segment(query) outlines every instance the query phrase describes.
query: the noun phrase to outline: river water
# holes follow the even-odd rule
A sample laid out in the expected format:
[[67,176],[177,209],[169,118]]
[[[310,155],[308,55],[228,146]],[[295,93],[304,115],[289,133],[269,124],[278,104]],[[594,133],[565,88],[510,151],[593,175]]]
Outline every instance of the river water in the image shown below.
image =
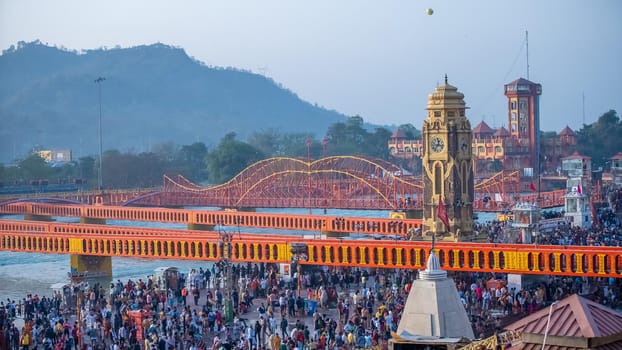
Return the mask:
[[[0,301],[23,299],[28,292],[42,296],[51,296],[53,292],[50,285],[61,282],[68,282],[67,274],[70,266],[69,255],[7,252],[1,251],[0,256]],[[210,263],[192,260],[150,259],[120,258],[112,257],[113,280],[144,279],[158,267],[165,266],[177,266],[181,272],[186,273],[191,269],[200,267],[207,268],[211,267]],[[324,214],[342,216],[388,218],[389,211],[365,211],[329,210]],[[116,225],[185,229],[187,225],[161,223],[109,220],[107,224]],[[308,214],[310,209],[258,209],[257,212],[265,212],[299,214]],[[274,230],[264,229],[226,227],[227,230],[232,229],[242,232],[274,232]],[[478,216],[481,223],[495,219],[495,213],[480,213]],[[78,222],[78,218],[67,218],[57,217],[53,219],[62,222]],[[2,219],[23,219],[23,216],[3,216]],[[316,209],[313,214],[321,214]],[[294,232],[283,232],[289,234]]]

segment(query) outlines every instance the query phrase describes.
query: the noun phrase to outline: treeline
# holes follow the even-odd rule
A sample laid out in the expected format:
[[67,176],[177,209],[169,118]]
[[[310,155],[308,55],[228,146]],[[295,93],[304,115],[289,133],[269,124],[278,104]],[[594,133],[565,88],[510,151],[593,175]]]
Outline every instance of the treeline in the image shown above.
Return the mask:
[[[220,184],[230,179],[250,165],[262,159],[279,156],[315,159],[336,155],[362,155],[385,159],[389,157],[387,142],[392,132],[385,128],[366,129],[361,116],[352,116],[345,121],[332,124],[322,138],[303,133],[282,133],[274,129],[254,132],[246,141],[237,140],[235,132],[225,135],[218,144],[211,148],[200,142],[182,146],[167,143],[154,146],[151,152],[137,153],[109,150],[103,153],[102,175],[104,188],[145,188],[161,186],[163,175],[182,175],[195,183]],[[72,183],[77,180],[96,189],[99,170],[99,159],[94,156],[84,157],[57,167],[51,166],[35,153],[11,166],[0,165],[0,185],[30,184],[33,180],[53,184]],[[607,168],[609,158],[622,150],[622,123],[615,110],[610,110],[592,124],[586,125],[576,132],[578,153],[592,157],[593,168],[601,166]],[[406,132],[406,138],[420,138],[420,131],[410,124],[398,126]],[[393,162],[405,162],[400,165],[409,170],[416,166],[403,160],[392,159]]]
[[[217,145],[210,147],[201,142],[180,146],[169,143],[155,145],[150,152],[137,153],[109,150],[103,153],[102,162],[102,182],[104,188],[145,188],[161,186],[163,175],[175,175],[180,174],[194,182],[206,184],[220,184],[230,179],[248,166],[262,159],[279,156],[317,159],[324,156],[339,155],[363,155],[387,159],[389,154],[386,144],[392,132],[384,128],[377,128],[370,131],[364,127],[364,120],[359,116],[353,116],[342,122],[332,124],[322,138],[303,133],[282,133],[274,129],[258,131],[254,133],[245,141],[238,140],[235,133],[226,134]],[[98,188],[99,160],[96,156],[84,157],[57,167],[50,165],[34,153],[12,166],[0,166],[0,181],[4,185],[28,184],[32,181],[44,180],[50,183],[70,183],[78,180],[82,183],[86,182],[92,188]],[[416,130],[411,124],[399,127],[408,130]]]

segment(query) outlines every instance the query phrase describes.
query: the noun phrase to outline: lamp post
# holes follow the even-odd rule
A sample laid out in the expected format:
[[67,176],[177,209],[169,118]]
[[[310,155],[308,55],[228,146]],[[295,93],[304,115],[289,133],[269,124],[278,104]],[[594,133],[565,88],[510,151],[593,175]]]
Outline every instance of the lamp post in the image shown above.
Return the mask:
[[100,191],[103,189],[102,166],[102,108],[102,102],[101,87],[101,83],[107,79],[101,76],[93,81],[98,85],[99,109],[99,161],[98,184],[98,188]]
[[304,243],[291,243],[291,250],[292,256],[291,258],[292,264],[296,264],[297,272],[297,290],[298,296],[301,296],[301,261],[305,261],[308,259],[307,250],[307,245]]
[[308,137],[306,141],[307,151],[307,155],[308,175],[308,198],[309,204],[308,202],[309,208],[309,212],[310,216],[312,214],[311,197],[311,172],[310,151],[312,140]]
[[549,308],[548,317],[546,326],[543,340],[542,347],[541,349],[544,350],[548,334],[551,318],[553,307],[554,305],[558,303],[558,301],[556,301],[552,303]]
[[326,155],[326,151],[327,141],[326,137],[323,137],[322,142],[322,157],[325,157]]
[[234,314],[232,296],[232,290],[236,286],[232,283],[231,272],[231,267],[230,265],[233,233],[225,231],[222,223],[219,223],[219,245],[221,249],[221,261],[223,269],[224,285],[227,294],[224,306],[224,311],[225,321],[228,323],[232,322]]

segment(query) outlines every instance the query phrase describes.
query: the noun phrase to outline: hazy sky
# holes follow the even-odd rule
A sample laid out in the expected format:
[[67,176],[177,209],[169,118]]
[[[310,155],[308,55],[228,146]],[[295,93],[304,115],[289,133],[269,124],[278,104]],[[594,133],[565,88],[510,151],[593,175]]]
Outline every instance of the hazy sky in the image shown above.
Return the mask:
[[[529,80],[542,84],[541,109],[541,128],[546,131],[559,131],[567,124],[575,130],[613,108],[622,116],[622,0],[520,0],[516,1],[420,0],[302,0],[142,1],[0,0],[0,48],[5,49],[19,41],[39,41],[76,50],[118,46],[125,47],[159,42],[184,48],[189,55],[209,65],[235,67],[266,75],[293,91],[305,100],[350,115],[360,114],[367,122],[397,125],[409,122],[421,129],[428,94],[448,75],[450,83],[464,93],[473,127],[483,119],[492,127],[507,126],[506,99],[503,94],[503,85],[527,74],[525,31],[529,31]],[[427,7],[435,10],[432,16],[425,15]],[[585,120],[583,116],[582,94],[585,98]]]

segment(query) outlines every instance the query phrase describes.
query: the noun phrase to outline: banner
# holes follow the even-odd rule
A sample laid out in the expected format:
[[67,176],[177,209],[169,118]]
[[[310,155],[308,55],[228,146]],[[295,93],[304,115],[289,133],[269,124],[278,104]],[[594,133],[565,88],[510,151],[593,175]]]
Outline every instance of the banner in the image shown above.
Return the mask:
[[449,230],[450,232],[450,227],[447,214],[446,209],[440,195],[439,196],[439,203],[438,207],[437,216],[444,224],[448,232]]

